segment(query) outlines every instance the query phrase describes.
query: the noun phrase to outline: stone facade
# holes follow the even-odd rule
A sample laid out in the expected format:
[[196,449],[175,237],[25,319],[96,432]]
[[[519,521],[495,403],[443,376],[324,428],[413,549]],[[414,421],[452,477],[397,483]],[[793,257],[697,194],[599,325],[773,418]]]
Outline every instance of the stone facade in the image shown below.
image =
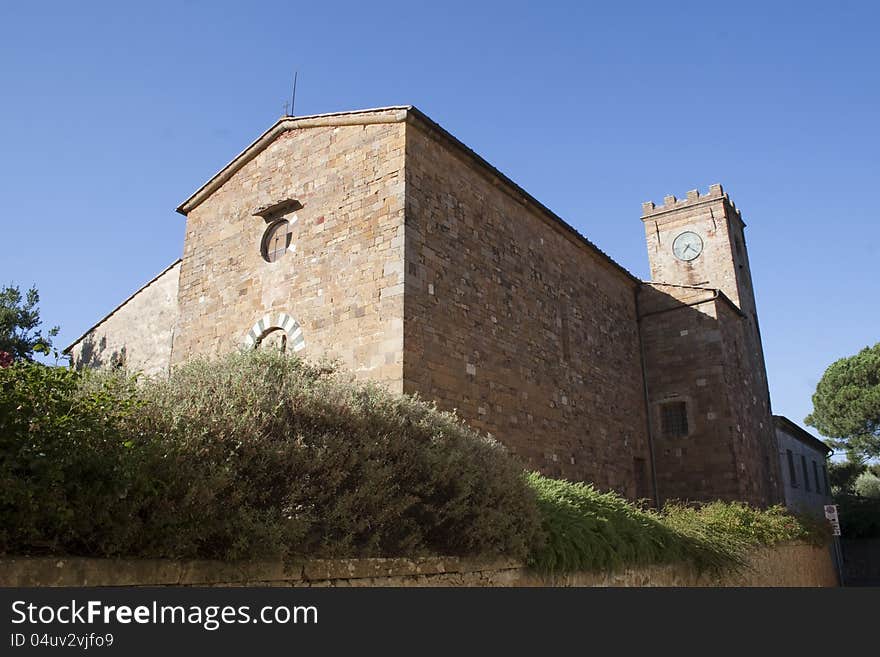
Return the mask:
[[[720,291],[684,286],[653,284],[645,286],[640,297],[640,321],[643,338],[659,491],[662,498],[698,500],[713,499],[743,500],[758,504],[781,500],[777,487],[778,476],[770,460],[775,450],[768,410],[762,402],[763,382],[748,365],[744,334],[748,325],[738,308]],[[686,430],[678,433],[670,432],[664,425],[663,413],[666,405],[683,404]]]
[[499,438],[534,469],[573,480],[583,480],[636,497],[651,497],[647,470],[648,454],[635,300],[637,281],[565,227],[544,209],[514,193],[514,189],[429,123],[413,121],[407,125],[406,212],[406,261],[404,389],[437,401],[442,408],[456,409],[470,424]]
[[173,337],[178,318],[177,299],[181,261],[178,260],[149,282],[92,328],[76,342],[65,350],[75,367],[123,367],[152,376],[167,373],[171,358]]
[[[231,176],[223,185],[188,213],[178,300],[180,315],[171,365],[196,355],[214,355],[243,346],[253,325],[268,315],[261,333],[282,327],[281,313],[290,316],[301,328],[304,358],[334,357],[357,375],[384,383],[397,392],[401,391],[403,350],[404,168],[404,123],[386,121],[394,112],[367,117],[354,124],[330,118],[320,126],[283,132]],[[286,254],[275,262],[265,262],[259,246],[269,222],[284,218],[292,223],[292,243]],[[298,209],[260,215],[256,212],[289,200],[296,200]]]
[[[632,498],[742,499],[761,504],[781,500],[766,379],[741,216],[719,185],[681,201],[669,196],[664,206],[642,205],[654,283],[642,283],[530,195],[413,107],[394,108],[281,119],[179,207],[187,222],[171,351],[155,355],[156,372],[198,355],[210,356],[239,348],[284,348],[311,359],[333,357],[359,377],[381,382],[395,392],[419,393],[505,443],[530,469],[619,491]],[[686,261],[671,254],[671,243],[683,230],[700,234],[703,253]],[[120,330],[119,344],[143,339]],[[95,336],[89,332],[71,348],[74,353]]]

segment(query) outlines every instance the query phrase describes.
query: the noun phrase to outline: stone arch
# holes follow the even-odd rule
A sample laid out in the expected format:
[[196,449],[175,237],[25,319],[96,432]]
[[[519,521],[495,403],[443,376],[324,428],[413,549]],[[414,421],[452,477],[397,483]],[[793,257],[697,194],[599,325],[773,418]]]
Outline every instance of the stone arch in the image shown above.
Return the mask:
[[294,352],[302,350],[305,346],[305,341],[302,328],[296,320],[289,314],[283,312],[274,317],[269,313],[254,324],[244,339],[245,348],[256,348],[265,337],[274,331],[281,330],[286,334],[286,348]]

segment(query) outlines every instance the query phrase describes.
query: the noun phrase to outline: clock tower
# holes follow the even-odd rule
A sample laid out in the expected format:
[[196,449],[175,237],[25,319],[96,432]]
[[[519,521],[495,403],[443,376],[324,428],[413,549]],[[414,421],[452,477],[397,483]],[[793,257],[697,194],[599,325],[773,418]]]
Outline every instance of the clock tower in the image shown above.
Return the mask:
[[[642,203],[643,219],[653,283],[718,289],[741,310],[749,325],[747,341],[766,388],[766,371],[744,230],[745,224],[740,211],[724,191],[721,184],[710,185],[708,194],[702,195],[696,190],[688,191],[685,199],[678,199],[672,195],[665,197],[663,205],[657,206],[652,202]],[[769,392],[765,398],[769,409]]]
[[658,283],[714,288],[720,290],[757,325],[754,296],[741,214],[719,184],[713,184],[705,196],[695,190],[688,192],[685,199],[667,196],[662,207],[650,202],[644,203],[642,220],[645,227],[652,281]]
[[644,202],[642,215],[651,269],[651,281],[643,286],[639,301],[640,331],[644,346],[647,392],[650,404],[651,433],[654,441],[659,499],[739,499],[761,504],[778,500],[778,462],[764,359],[741,213],[717,183],[705,195],[691,190],[683,200],[667,195],[662,206]]

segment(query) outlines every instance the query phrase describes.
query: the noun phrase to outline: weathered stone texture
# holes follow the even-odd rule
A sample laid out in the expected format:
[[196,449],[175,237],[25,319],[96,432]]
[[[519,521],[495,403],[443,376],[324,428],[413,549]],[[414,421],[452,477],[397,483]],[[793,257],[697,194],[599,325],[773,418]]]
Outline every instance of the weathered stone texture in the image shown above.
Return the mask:
[[177,299],[180,262],[179,260],[136,293],[67,349],[74,367],[123,367],[149,375],[163,374],[167,372],[172,348],[172,340],[178,315]]
[[[643,313],[641,327],[647,366],[647,386],[650,398],[655,447],[658,493],[661,499],[737,499],[738,488],[733,449],[728,440],[727,429],[730,412],[725,383],[720,331],[718,327],[716,301],[711,290],[698,291],[684,288],[644,286],[639,301],[647,308],[659,308]],[[661,406],[669,402],[686,402],[688,435],[679,437],[664,437],[661,419]],[[672,294],[680,291],[691,306],[682,305]]]
[[729,304],[718,303],[719,326],[722,334],[722,354],[724,365],[724,381],[730,401],[731,416],[727,429],[735,457],[739,487],[738,499],[758,505],[784,502],[779,468],[778,451],[764,369],[756,364],[753,328],[750,321]]
[[[432,399],[445,409],[454,409],[474,427],[492,434],[519,455],[531,469],[620,491],[628,496],[651,497],[645,465],[648,459],[635,300],[637,282],[531,202],[439,132],[418,120],[406,124],[406,285],[404,336],[404,390]],[[637,478],[633,468],[643,469]]]
[[268,586],[291,587],[411,587],[419,586],[494,587],[558,586],[563,587],[659,587],[670,586],[835,587],[838,583],[829,549],[798,543],[791,543],[757,550],[749,556],[747,567],[740,571],[717,574],[701,572],[686,564],[651,566],[604,572],[583,572],[554,576],[539,574],[511,560],[474,560],[451,557],[315,560],[292,564],[276,562],[238,562],[26,557],[0,559],[0,587],[75,586]]
[[[763,383],[749,366],[745,335],[749,328],[747,321],[730,301],[711,290],[652,284],[644,287],[640,295],[641,323],[655,443],[655,454],[659,495],[661,499],[709,500],[714,499],[741,500],[760,505],[779,500],[773,467],[774,441],[769,422],[769,410],[761,393]],[[663,404],[677,401],[687,403],[687,436],[668,437],[662,432],[661,409]]]
[[[404,198],[404,131],[402,123],[367,123],[363,125],[319,125],[284,132],[188,214],[179,296],[180,320],[174,347],[173,364],[196,355],[212,355],[240,348],[252,326],[267,314],[271,319],[284,312],[302,327],[305,346],[299,355],[314,359],[325,357],[337,359],[357,376],[383,382],[396,392],[401,390],[403,310]],[[254,211],[288,199],[297,200],[303,207],[281,214],[293,223],[293,249],[272,264],[262,259],[260,244],[268,223]]]

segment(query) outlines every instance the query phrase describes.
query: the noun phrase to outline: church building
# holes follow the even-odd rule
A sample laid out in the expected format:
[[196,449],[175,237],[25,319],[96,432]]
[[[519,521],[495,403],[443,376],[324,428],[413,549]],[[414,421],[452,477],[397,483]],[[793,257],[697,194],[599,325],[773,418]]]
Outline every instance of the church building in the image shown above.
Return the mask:
[[639,280],[520,187],[413,106],[281,118],[177,208],[187,221],[182,256],[66,349],[75,366],[122,366],[156,376],[194,356],[210,356],[238,349],[276,348],[308,359],[335,358],[356,377],[378,381],[395,393],[419,393],[505,444],[530,469],[661,503],[668,500],[741,500],[765,506],[782,500],[777,448],[742,215],[720,185],[641,206],[652,281]]

